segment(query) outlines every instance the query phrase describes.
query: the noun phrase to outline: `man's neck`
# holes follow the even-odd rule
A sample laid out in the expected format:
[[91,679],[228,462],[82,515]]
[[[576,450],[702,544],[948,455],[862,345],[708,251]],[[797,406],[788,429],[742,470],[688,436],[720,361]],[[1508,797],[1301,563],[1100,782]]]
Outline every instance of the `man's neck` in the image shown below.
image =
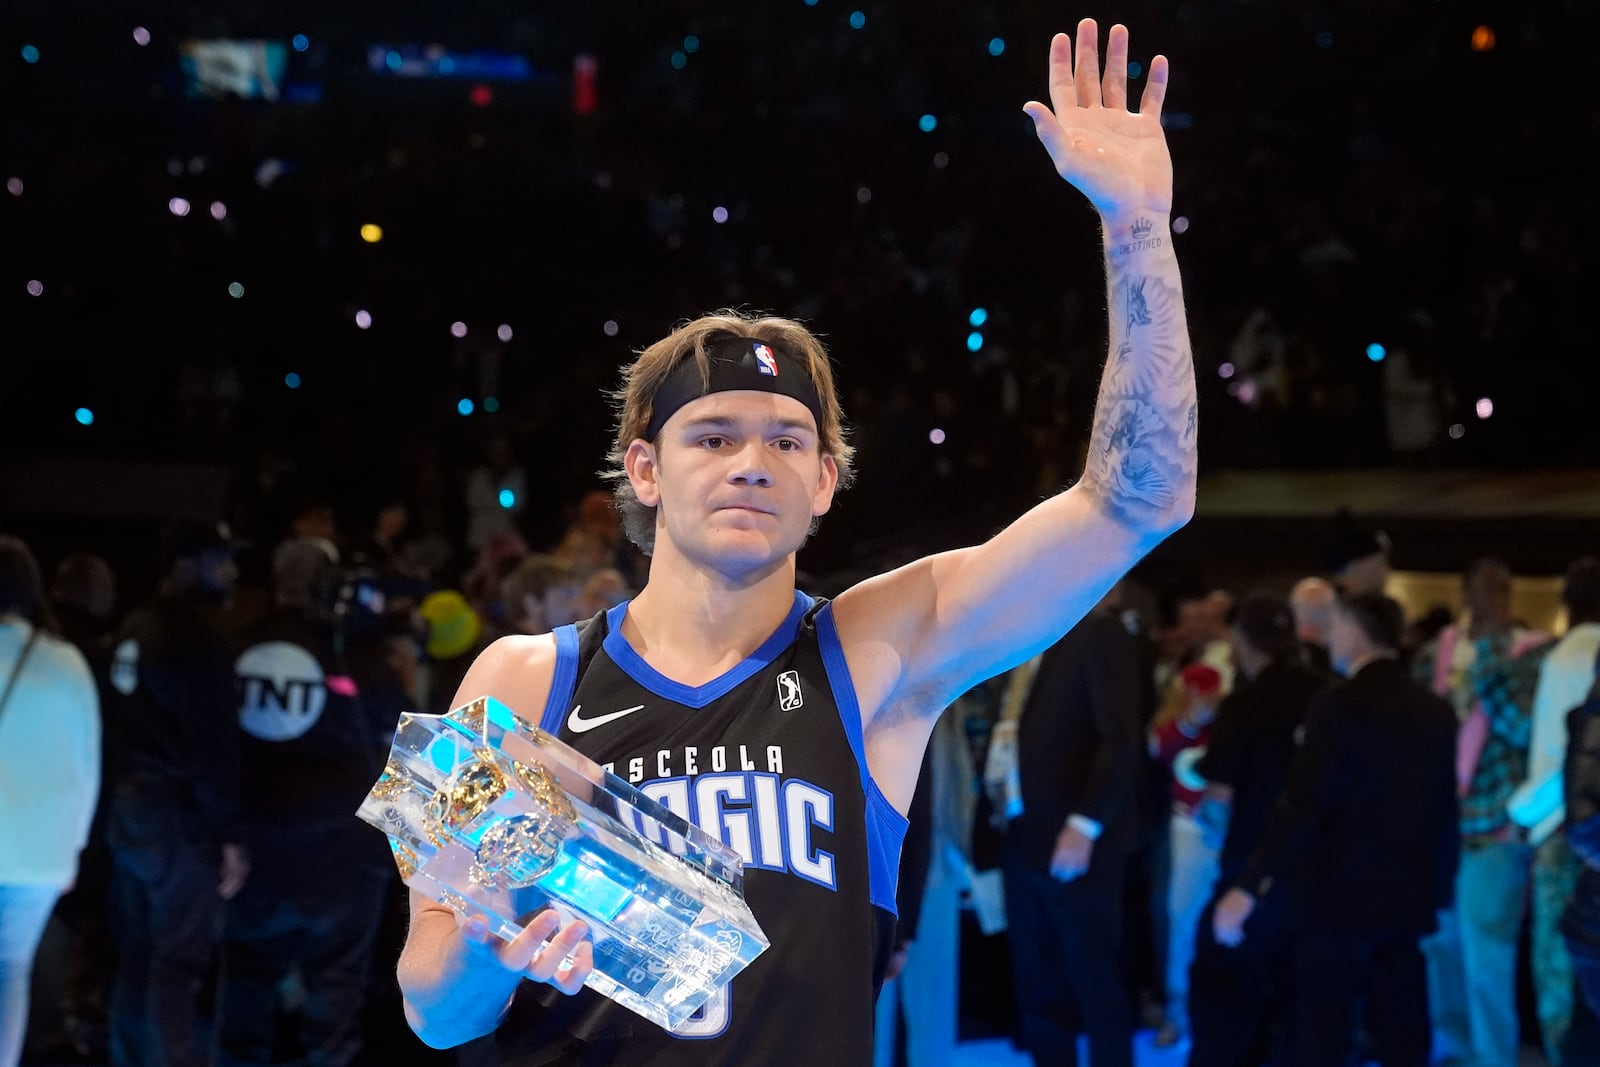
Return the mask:
[[623,636],[644,659],[667,677],[686,685],[700,685],[721,675],[754,652],[780,625],[794,604],[795,567],[792,555],[764,573],[737,580],[697,567],[668,547],[653,557],[646,585],[631,602],[621,628]]

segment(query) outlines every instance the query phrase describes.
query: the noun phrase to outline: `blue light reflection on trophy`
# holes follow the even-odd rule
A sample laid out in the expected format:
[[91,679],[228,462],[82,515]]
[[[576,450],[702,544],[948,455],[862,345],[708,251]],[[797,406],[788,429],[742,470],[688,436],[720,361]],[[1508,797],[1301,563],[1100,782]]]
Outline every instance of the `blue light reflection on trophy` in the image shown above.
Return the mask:
[[441,716],[402,715],[386,769],[357,813],[387,834],[403,879],[410,887],[463,913],[484,913],[497,935],[509,939],[537,912],[549,905],[566,921],[580,916],[591,926],[595,966],[587,985],[669,1030],[675,1029],[769,945],[742,896],[742,861],[738,853],[487,696]]

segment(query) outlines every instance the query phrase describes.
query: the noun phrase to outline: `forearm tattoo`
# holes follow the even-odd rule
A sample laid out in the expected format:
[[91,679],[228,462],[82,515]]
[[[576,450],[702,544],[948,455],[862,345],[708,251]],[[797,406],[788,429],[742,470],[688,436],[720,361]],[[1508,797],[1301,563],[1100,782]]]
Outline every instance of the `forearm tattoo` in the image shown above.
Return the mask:
[[1112,516],[1137,529],[1162,530],[1185,518],[1192,505],[1197,468],[1197,402],[1191,351],[1176,264],[1170,256],[1130,263],[1127,256],[1115,255],[1107,262],[1110,303],[1110,354],[1100,385],[1084,484]]

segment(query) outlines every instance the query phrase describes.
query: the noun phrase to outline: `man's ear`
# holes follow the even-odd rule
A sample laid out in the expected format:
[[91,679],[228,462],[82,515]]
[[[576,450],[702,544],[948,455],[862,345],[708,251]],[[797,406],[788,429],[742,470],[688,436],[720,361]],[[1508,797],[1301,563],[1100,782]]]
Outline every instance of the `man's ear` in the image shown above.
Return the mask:
[[642,505],[654,508],[660,504],[660,492],[658,482],[659,464],[655,449],[652,445],[641,439],[635,439],[629,446],[624,457],[624,467],[635,494]]
[[830,511],[839,476],[837,462],[833,456],[825,454],[822,457],[822,469],[821,478],[813,495],[813,517],[819,517]]

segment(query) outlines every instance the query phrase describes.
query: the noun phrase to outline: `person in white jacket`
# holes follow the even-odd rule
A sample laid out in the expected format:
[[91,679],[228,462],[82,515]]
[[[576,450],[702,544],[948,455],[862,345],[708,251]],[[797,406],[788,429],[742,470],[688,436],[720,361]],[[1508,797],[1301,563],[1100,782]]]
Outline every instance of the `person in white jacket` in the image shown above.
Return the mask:
[[74,646],[49,634],[49,617],[38,564],[22,540],[0,535],[0,1067],[14,1067],[20,1061],[28,1014],[28,994],[34,955],[56,901],[75,881],[79,853],[86,842],[98,795],[100,772],[100,723],[98,694],[89,666]]
[[1566,573],[1562,596],[1568,617],[1568,631],[1544,656],[1534,697],[1528,776],[1507,802],[1510,819],[1528,830],[1530,843],[1534,848],[1531,946],[1533,976],[1543,1043],[1552,1064],[1561,1067],[1560,1049],[1571,1020],[1573,1005],[1573,968],[1558,923],[1576,882],[1580,864],[1560,831],[1564,821],[1563,768],[1568,739],[1566,719],[1568,711],[1584,701],[1596,680],[1597,659],[1600,655],[1600,560],[1588,556],[1573,563]]

